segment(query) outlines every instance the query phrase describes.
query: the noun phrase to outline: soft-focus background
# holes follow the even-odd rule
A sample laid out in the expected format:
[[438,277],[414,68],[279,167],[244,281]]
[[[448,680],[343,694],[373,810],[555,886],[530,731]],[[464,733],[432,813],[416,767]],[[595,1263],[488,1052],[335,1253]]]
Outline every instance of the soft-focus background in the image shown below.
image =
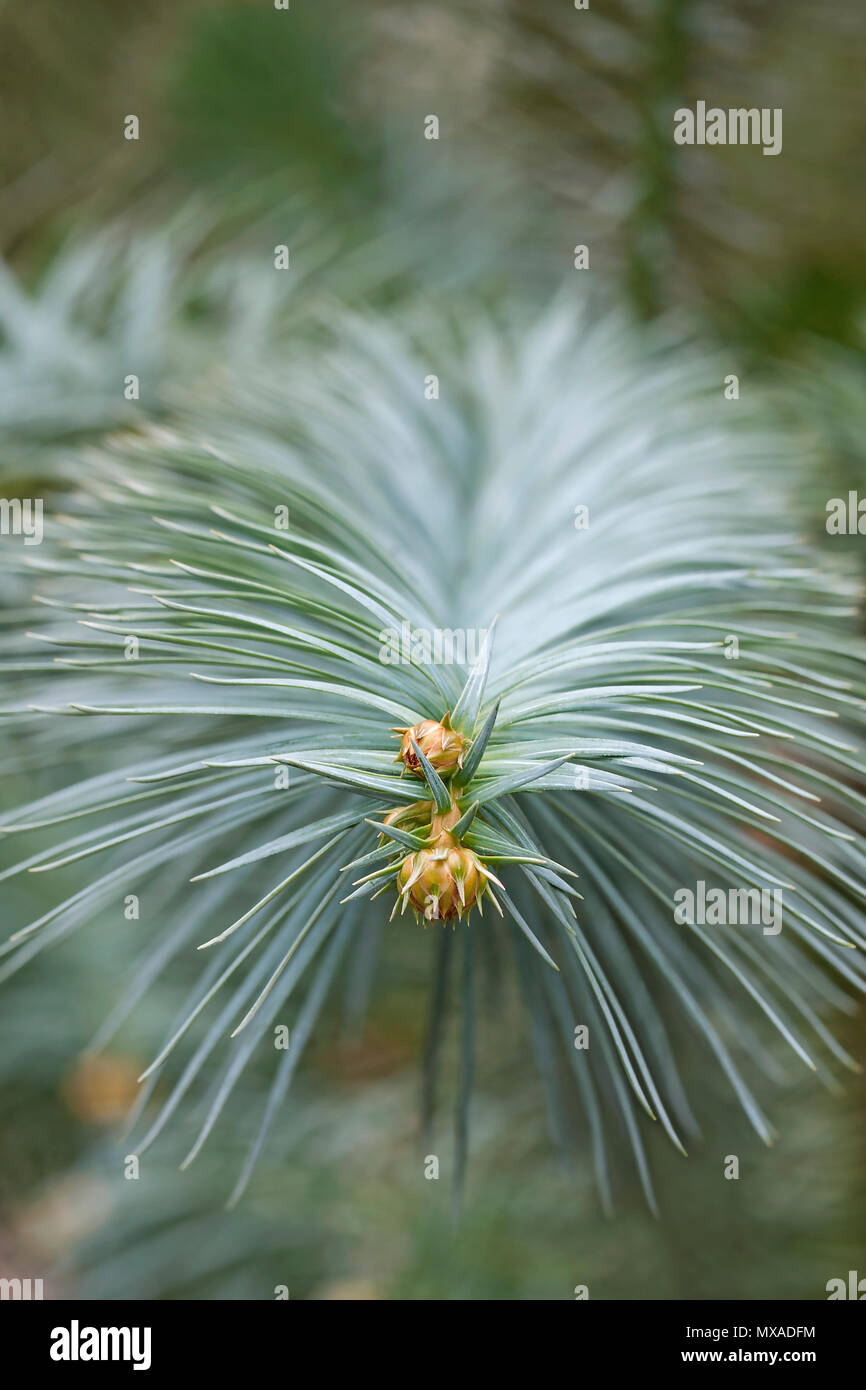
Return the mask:
[[[298,265],[297,314],[309,293],[399,312],[402,302],[452,294],[457,312],[515,297],[543,306],[572,270],[573,246],[587,243],[597,293],[627,302],[636,323],[668,315],[716,345],[722,362],[804,439],[800,525],[821,543],[856,549],[859,539],[826,537],[824,501],[866,485],[866,351],[864,18],[857,0],[730,0],[591,0],[590,12],[536,0],[293,2],[287,13],[262,0],[225,4],[202,0],[50,0],[32,6],[0,4],[0,83],[4,96],[0,183],[0,243],[7,266],[34,296],[26,311],[10,276],[0,268],[0,479],[4,495],[45,495],[44,460],[123,419],[123,406],[99,384],[114,335],[131,331],[109,290],[131,254],[141,281],[129,315],[160,412],[203,358],[202,341],[221,329],[215,302],[245,303],[246,280],[214,285],[228,254],[242,264],[290,242]],[[45,1277],[49,1296],[270,1298],[279,1283],[295,1298],[567,1298],[586,1281],[594,1298],[819,1298],[829,1278],[866,1267],[866,1081],[833,1096],[798,1081],[765,1098],[782,1139],[769,1155],[696,1059],[689,1080],[713,1104],[714,1126],[687,1163],[652,1143],[662,1214],[653,1219],[637,1191],[604,1219],[587,1168],[564,1171],[550,1144],[518,999],[492,1004],[484,1027],[470,1175],[461,1225],[451,1225],[448,1181],[425,1182],[416,1116],[429,980],[388,944],[367,1027],[316,1044],[279,1130],[240,1208],[223,1210],[244,1148],[252,1086],[195,1169],[179,1174],[180,1140],[148,1153],[148,1182],[119,1177],[117,1140],[152,1040],[172,1017],[184,982],[159,984],[99,1056],[86,1050],[130,980],[129,940],[103,919],[4,985],[0,1018],[0,1272]],[[784,151],[677,149],[671,139],[672,110],[697,102],[784,108]],[[26,799],[47,769],[25,764],[2,787],[3,808]],[[11,920],[23,894],[32,918],[50,889],[0,882]],[[707,1181],[732,1149],[752,1175],[749,1183]],[[866,1059],[866,1023],[861,1014],[839,1024],[844,1045]],[[445,1087],[434,1146],[447,1168],[451,1107]],[[139,116],[140,140],[121,138],[126,115]],[[440,118],[439,142],[423,139],[428,114]],[[81,300],[75,281],[108,289]]]

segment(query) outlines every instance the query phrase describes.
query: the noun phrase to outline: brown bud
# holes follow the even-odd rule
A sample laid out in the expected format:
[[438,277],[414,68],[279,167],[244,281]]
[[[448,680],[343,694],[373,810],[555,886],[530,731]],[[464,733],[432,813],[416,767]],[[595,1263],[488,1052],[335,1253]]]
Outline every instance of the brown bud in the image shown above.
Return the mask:
[[416,851],[406,856],[398,871],[397,886],[403,899],[428,920],[449,920],[469,912],[479,900],[487,887],[487,875],[481,862],[473,851],[454,842],[453,838],[444,831],[433,848]]
[[407,805],[401,806],[383,816],[383,824],[397,825],[404,829],[415,830],[425,825],[430,825],[433,815],[433,802],[420,800]]
[[461,765],[469,741],[460,733],[451,727],[448,713],[440,722],[433,720],[423,720],[410,728],[394,730],[402,735],[399,758],[411,772],[420,773],[421,766],[412,744],[413,739],[437,772],[445,776]]

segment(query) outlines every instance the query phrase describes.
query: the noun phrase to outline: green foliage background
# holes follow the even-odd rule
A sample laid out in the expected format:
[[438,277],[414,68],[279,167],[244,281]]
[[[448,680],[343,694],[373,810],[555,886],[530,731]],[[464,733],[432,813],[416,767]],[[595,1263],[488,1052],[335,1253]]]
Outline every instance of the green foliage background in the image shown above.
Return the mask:
[[[690,315],[745,385],[808,439],[814,467],[799,480],[803,528],[822,535],[824,499],[864,485],[864,184],[863,19],[849,0],[825,10],[806,3],[593,3],[592,16],[530,2],[302,4],[278,16],[262,0],[216,5],[206,0],[49,0],[0,10],[5,139],[0,157],[0,237],[9,266],[51,308],[56,257],[112,228],[120,243],[170,227],[198,291],[181,304],[163,278],[165,339],[156,325],[147,360],[168,413],[179,377],[199,366],[197,335],[218,312],[209,273],[226,256],[309,236],[312,295],[389,309],[408,293],[456,292],[494,309],[506,292],[541,305],[567,272],[574,242],[591,244],[594,276],[639,319]],[[118,1179],[114,1085],[123,1094],[152,1032],[172,1016],[178,1000],[160,987],[109,1049],[118,1071],[88,1102],[70,1079],[69,1060],[92,1039],[123,988],[129,961],[109,931],[92,929],[6,986],[0,1031],[0,1266],[48,1275],[51,1289],[81,1297],[271,1297],[274,1284],[289,1284],[294,1298],[569,1298],[574,1284],[590,1283],[593,1297],[821,1297],[827,1278],[866,1265],[865,1084],[856,1077],[841,1097],[793,1084],[773,1111],[782,1141],[770,1154],[740,1130],[728,1102],[692,1062],[714,1117],[702,1149],[686,1164],[655,1145],[662,1220],[654,1220],[635,1191],[612,1222],[601,1218],[588,1170],[563,1171],[549,1143],[516,1000],[490,1012],[479,1047],[484,1063],[463,1223],[452,1228],[447,1182],[424,1182],[414,1113],[427,977],[404,960],[400,994],[388,989],[387,965],[365,1033],[317,1044],[279,1135],[241,1208],[222,1211],[249,1124],[250,1095],[202,1169],[181,1177],[167,1152],[147,1186]],[[723,150],[711,165],[698,150],[673,160],[668,111],[698,99],[785,108],[785,152],[776,161]],[[98,398],[65,411],[62,380],[51,425],[2,401],[4,490],[36,493],[61,443],[125,423],[116,401]],[[735,1131],[744,1179],[722,1184],[716,1177]],[[862,1016],[847,1021],[843,1042],[862,1059],[866,1035]],[[27,770],[2,788],[5,806],[31,795]],[[428,110],[442,119],[442,140],[431,148],[420,137]],[[435,1151],[447,1156],[451,1141],[446,1093]],[[140,143],[119,139],[126,113],[141,117]],[[111,339],[101,310],[92,325],[93,342]]]

